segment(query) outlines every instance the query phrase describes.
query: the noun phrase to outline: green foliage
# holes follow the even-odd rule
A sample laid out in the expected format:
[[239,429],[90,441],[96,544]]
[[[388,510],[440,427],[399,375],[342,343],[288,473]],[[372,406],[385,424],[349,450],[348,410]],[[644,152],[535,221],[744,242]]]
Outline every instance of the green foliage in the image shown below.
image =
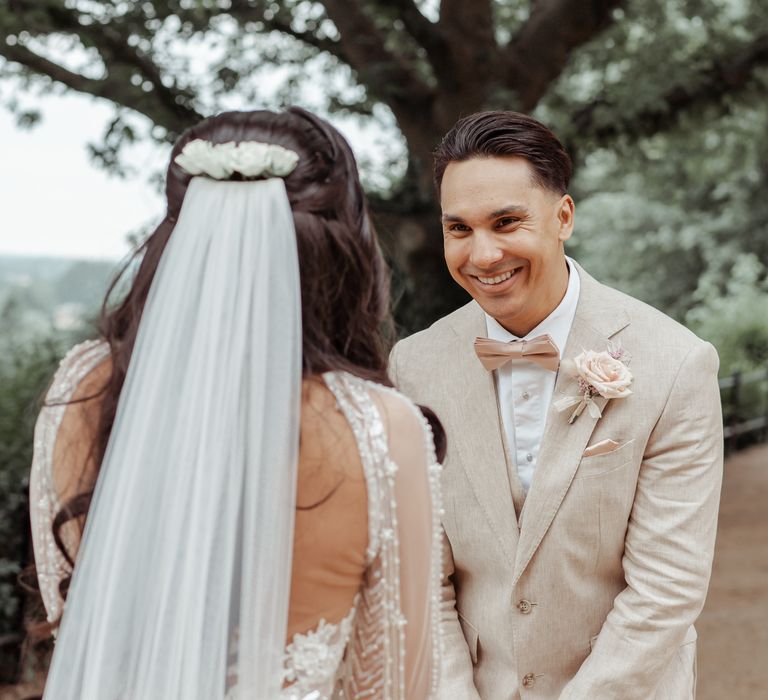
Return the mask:
[[[20,670],[19,661],[25,633],[24,621],[28,599],[17,580],[31,562],[31,550],[28,508],[28,477],[32,460],[33,428],[46,389],[59,359],[69,347],[83,339],[93,330],[88,322],[77,323],[74,310],[89,317],[104,294],[107,282],[114,272],[114,266],[108,263],[32,258],[0,257],[0,407],[0,684],[14,681]],[[54,330],[53,322],[61,309],[68,312],[68,330]]]
[[19,666],[20,647],[24,637],[23,616],[25,595],[16,580],[29,561],[30,541],[28,506],[28,478],[32,455],[32,436],[34,424],[44,392],[63,349],[61,342],[51,337],[39,337],[32,342],[17,343],[10,335],[4,336],[0,350],[0,477],[0,639],[4,639],[0,651],[0,682],[14,682]]
[[[577,203],[576,232],[570,250],[600,279],[638,297],[704,332],[703,315],[716,310],[705,302],[733,298],[733,286],[744,259],[768,262],[768,199],[763,195],[768,188],[768,108],[747,94],[744,103],[732,106],[730,113],[706,124],[686,119],[679,128],[639,139],[632,145],[614,149],[597,149],[586,157],[573,185]],[[744,289],[762,287],[768,274],[764,266],[752,266],[749,279],[739,283]],[[728,356],[725,337],[715,343]]]
[[599,280],[643,300],[681,320],[691,303],[691,294],[705,266],[695,240],[685,237],[683,216],[680,210],[665,203],[650,201],[639,192],[597,192],[577,202],[576,227],[573,242],[568,244],[569,251]]
[[768,364],[768,281],[766,277],[766,267],[752,254],[740,255],[731,269],[724,295],[710,275],[702,277],[696,295],[700,302],[689,311],[686,318],[689,326],[702,337],[710,341],[717,347],[721,362],[721,375],[727,375],[736,371],[747,372],[766,368]]
[[[742,423],[754,419],[768,416],[768,283],[765,266],[752,253],[739,256],[732,268],[723,293],[711,274],[702,277],[696,295],[700,301],[687,315],[687,323],[694,331],[714,344],[720,356],[720,377],[727,377],[739,372],[739,384],[725,387],[723,394],[723,412],[726,425]],[[741,445],[759,439],[760,435],[752,433],[740,438]]]

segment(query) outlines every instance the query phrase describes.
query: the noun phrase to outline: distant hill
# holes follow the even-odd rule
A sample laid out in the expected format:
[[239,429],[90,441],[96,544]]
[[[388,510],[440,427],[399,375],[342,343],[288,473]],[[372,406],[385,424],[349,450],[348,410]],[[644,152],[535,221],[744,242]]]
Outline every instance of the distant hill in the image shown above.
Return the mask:
[[70,330],[83,324],[84,319],[91,317],[98,311],[109,283],[119,269],[119,261],[101,261],[48,257],[6,256],[0,254],[0,332],[21,332],[54,329]]

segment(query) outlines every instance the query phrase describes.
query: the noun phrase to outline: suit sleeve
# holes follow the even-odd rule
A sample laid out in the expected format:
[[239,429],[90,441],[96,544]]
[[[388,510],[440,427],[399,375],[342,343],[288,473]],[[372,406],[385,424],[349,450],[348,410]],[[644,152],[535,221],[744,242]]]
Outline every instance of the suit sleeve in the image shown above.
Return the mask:
[[388,375],[390,380],[396,388],[402,391],[399,385],[398,368],[398,362],[399,342],[392,347],[389,355],[388,366]]
[[634,502],[625,539],[623,566],[627,586],[617,597],[588,658],[560,696],[560,700],[645,700],[653,695],[664,672],[704,605],[712,565],[722,473],[723,437],[719,389],[717,381],[718,358],[713,346],[703,343],[689,352],[678,372],[665,407],[649,439],[639,473]]
[[443,532],[443,572],[441,606],[441,627],[443,642],[441,677],[437,696],[438,700],[454,700],[458,698],[465,700],[481,700],[474,683],[473,676],[473,665],[469,649],[458,619],[455,590],[453,583],[454,562],[448,536]]
[[[454,563],[451,548],[447,537],[443,531],[443,571],[441,591],[441,618],[440,625],[442,640],[442,662],[437,696],[438,700],[454,700],[458,698],[465,700],[481,700],[474,685],[473,676],[473,666],[468,646],[460,625],[456,605],[456,597],[453,583]],[[414,399],[414,393],[410,391],[401,362],[402,356],[400,343],[391,350],[389,361],[389,376],[394,385],[406,395]]]

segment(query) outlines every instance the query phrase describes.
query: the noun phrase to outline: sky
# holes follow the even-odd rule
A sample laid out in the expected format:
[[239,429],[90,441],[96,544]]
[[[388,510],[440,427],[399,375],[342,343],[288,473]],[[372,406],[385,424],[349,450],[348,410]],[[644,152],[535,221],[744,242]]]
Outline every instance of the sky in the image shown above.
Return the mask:
[[[148,181],[150,174],[165,171],[170,148],[147,143],[131,147],[125,154],[127,162],[136,168],[138,175],[123,179],[111,175],[88,159],[88,142],[98,143],[114,113],[108,102],[69,92],[65,95],[35,98],[33,106],[42,110],[43,120],[32,129],[20,129],[12,115],[0,106],[0,255],[28,255],[117,260],[129,253],[128,234],[143,230],[160,221],[164,212],[164,198]],[[380,161],[384,143],[392,144],[392,134],[374,123],[363,128],[353,121],[333,119],[334,123],[350,141],[355,151],[369,161]]]
[[[85,96],[68,95],[40,99],[37,103],[43,111],[43,122],[31,130],[18,129],[13,115],[0,108],[0,255],[14,254],[76,257],[99,259],[118,259],[129,252],[127,234],[160,219],[163,213],[163,200],[143,175],[129,179],[112,177],[89,161],[86,145],[89,141],[98,142],[113,112],[106,103]],[[144,145],[131,151],[131,162],[144,172],[160,170],[167,155],[166,149]]]
[[[128,234],[146,232],[163,218],[164,198],[148,178],[164,171],[171,148],[144,141],[121,151],[120,157],[139,173],[127,178],[114,177],[89,159],[87,143],[100,144],[107,125],[114,117],[114,106],[107,101],[72,92],[21,87],[10,82],[1,85],[0,100],[0,255],[27,255],[119,260],[129,252]],[[380,104],[376,109],[376,119],[362,121],[337,115],[329,118],[351,144],[360,161],[364,184],[380,188],[405,170],[407,160],[403,143],[398,137],[393,115]],[[341,73],[328,77],[322,60],[305,64],[301,89],[301,104],[313,110],[322,109],[326,80],[348,81]],[[75,71],[89,71],[94,58],[82,49],[53,41],[38,49],[45,55]],[[175,51],[189,54],[189,71],[205,75],[218,50],[204,38],[176,46]],[[258,76],[259,95],[264,105],[276,103],[275,96],[287,77],[280,67],[268,65]],[[41,111],[43,120],[31,129],[21,129],[3,103],[17,98],[25,108]],[[219,109],[248,109],[237,90],[221,99]],[[140,133],[146,133],[151,126],[145,117],[128,111],[131,125]],[[425,11],[434,11],[431,0],[423,1]]]

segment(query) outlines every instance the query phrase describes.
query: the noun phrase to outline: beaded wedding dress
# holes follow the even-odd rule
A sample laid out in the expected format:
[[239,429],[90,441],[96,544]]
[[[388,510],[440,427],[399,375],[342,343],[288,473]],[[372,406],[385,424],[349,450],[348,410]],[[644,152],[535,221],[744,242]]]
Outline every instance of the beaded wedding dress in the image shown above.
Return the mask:
[[[437,685],[440,659],[439,604],[440,576],[440,528],[439,465],[436,461],[430,427],[415,407],[397,392],[339,371],[323,375],[324,383],[352,432],[362,468],[361,495],[367,502],[367,522],[351,523],[367,530],[359,587],[345,616],[332,622],[318,616],[314,626],[287,639],[282,670],[284,683],[279,700],[328,700],[332,698],[369,698],[385,700],[420,700],[431,696]],[[110,356],[105,342],[89,341],[73,348],[60,364],[36,426],[30,492],[33,543],[40,589],[49,621],[58,621],[65,605],[58,587],[73,570],[54,540],[52,522],[63,506],[54,468],[57,435],[70,402],[83,379]],[[424,444],[402,448],[395,456],[383,402],[419,417]],[[323,610],[321,585],[292,594],[290,602],[310,610]],[[61,529],[61,544],[75,556],[79,534],[71,522]],[[409,524],[426,512],[432,527],[427,537],[408,533]],[[261,700],[239,690],[236,677],[229,678],[226,699]],[[313,526],[297,526],[296,540],[319,523],[316,519]],[[327,580],[327,571],[315,571],[309,581]],[[302,561],[294,559],[294,577],[304,574]],[[317,518],[333,518],[333,508],[318,512]],[[414,585],[425,574],[429,579],[428,589]],[[328,561],[311,564],[316,569],[334,565]]]

